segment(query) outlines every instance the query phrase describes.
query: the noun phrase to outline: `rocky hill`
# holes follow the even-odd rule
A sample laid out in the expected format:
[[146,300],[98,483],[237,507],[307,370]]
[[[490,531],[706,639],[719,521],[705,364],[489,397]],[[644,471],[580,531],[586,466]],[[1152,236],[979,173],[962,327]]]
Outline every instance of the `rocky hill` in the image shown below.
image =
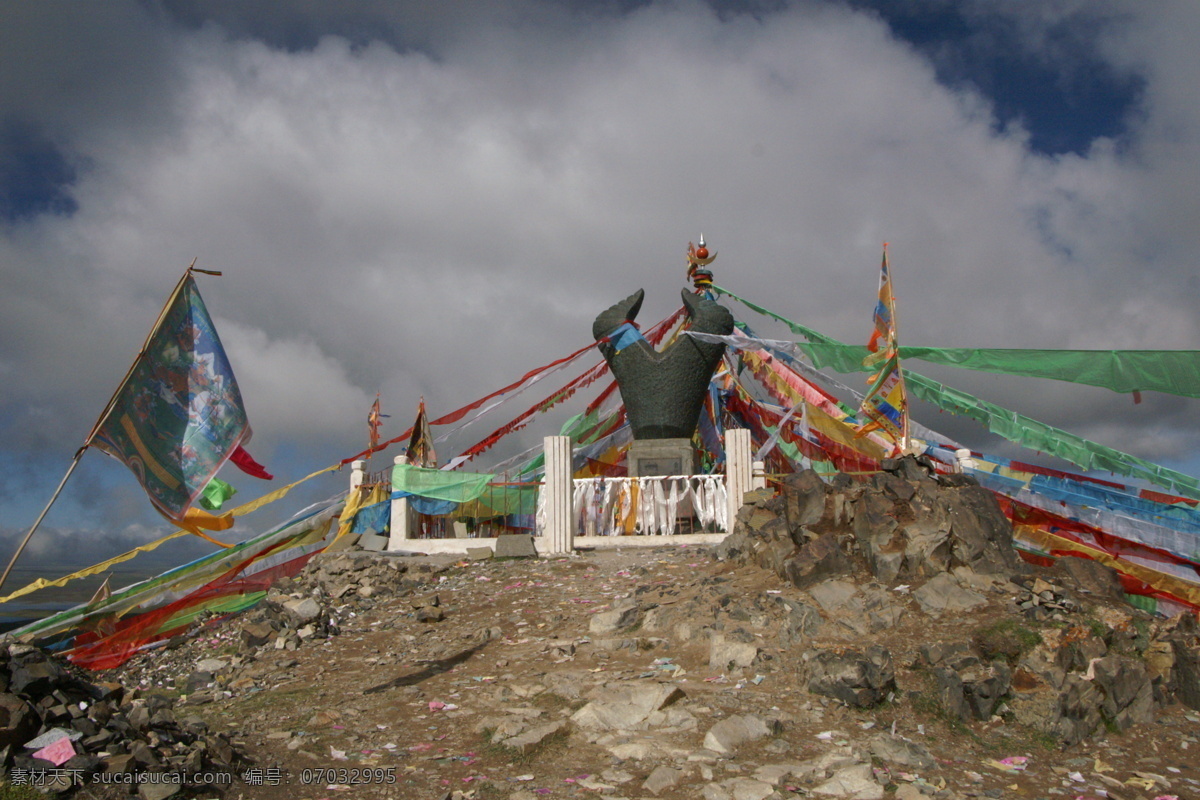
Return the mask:
[[[909,458],[865,482],[842,476],[827,485],[810,473],[790,477],[779,491],[752,496],[733,533],[719,548],[659,547],[586,552],[570,558],[457,561],[350,551],[322,555],[249,614],[198,630],[100,677],[107,682],[114,735],[88,752],[88,775],[119,770],[178,770],[184,758],[234,780],[179,787],[142,784],[141,797],[492,799],[587,798],[746,800],[789,798],[1114,798],[1118,800],[1200,797],[1198,643],[1194,619],[1157,620],[1121,602],[1112,573],[1074,558],[1047,569],[1028,568],[1013,553],[1010,530],[988,492],[957,478],[937,479]],[[69,728],[79,717],[10,680],[8,694],[29,706],[43,730],[55,705]],[[87,778],[75,796],[116,797],[129,793]],[[30,751],[13,744],[9,770],[30,768]],[[7,665],[42,656],[12,649]]]

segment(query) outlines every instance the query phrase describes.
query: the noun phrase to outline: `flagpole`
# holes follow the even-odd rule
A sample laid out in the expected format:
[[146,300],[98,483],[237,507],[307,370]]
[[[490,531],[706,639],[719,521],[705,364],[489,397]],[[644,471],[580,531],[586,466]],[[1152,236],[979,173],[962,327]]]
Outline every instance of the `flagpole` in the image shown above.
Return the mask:
[[63,489],[67,481],[78,464],[88,445],[85,445],[78,450],[71,464],[54,493],[49,502],[43,510],[15,552],[0,578],[0,588],[2,588],[17,560],[27,545]]
[[84,452],[90,447],[95,436],[110,416],[116,405],[119,396],[140,362],[145,357],[148,346],[162,325],[171,306],[193,271],[220,276],[220,272],[195,269],[196,257],[193,260],[180,279],[159,314],[150,332],[126,374],[109,400],[97,421],[74,456],[72,462],[50,500],[20,544],[4,571],[0,576],[0,588],[2,588],[16,562],[65,486],[67,481],[80,461]]

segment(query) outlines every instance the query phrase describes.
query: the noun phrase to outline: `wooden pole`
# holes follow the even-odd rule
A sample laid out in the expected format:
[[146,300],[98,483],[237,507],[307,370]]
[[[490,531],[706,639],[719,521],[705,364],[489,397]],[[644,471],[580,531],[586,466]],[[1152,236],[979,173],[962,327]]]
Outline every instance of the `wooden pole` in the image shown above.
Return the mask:
[[43,510],[15,552],[0,578],[0,589],[1,589],[19,557],[64,487],[67,481],[77,465],[86,449],[86,445],[78,450],[71,464],[49,502]]

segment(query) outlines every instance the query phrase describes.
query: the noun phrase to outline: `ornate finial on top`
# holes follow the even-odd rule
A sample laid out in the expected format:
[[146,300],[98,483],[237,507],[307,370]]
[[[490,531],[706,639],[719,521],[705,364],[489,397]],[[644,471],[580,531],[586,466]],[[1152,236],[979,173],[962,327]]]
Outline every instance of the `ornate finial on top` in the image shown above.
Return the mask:
[[714,250],[711,255],[707,247],[702,232],[697,246],[689,242],[687,253],[688,271],[688,277],[692,280],[697,292],[707,289],[713,282],[713,272],[706,268],[715,258],[717,254]]

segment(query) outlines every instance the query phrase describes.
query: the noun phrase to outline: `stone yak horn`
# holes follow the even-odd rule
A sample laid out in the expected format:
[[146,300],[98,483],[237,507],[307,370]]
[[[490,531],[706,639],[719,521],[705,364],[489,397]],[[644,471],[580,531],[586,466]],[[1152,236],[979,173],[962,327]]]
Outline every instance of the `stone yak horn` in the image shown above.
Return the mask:
[[[640,290],[598,315],[593,326],[593,334],[617,381],[635,440],[691,438],[695,430],[711,377],[725,350],[725,344],[703,342],[689,336],[680,336],[662,351],[657,351],[630,325],[640,309],[645,291]],[[728,336],[735,326],[730,310],[710,300],[683,289],[682,297],[693,331]]]

